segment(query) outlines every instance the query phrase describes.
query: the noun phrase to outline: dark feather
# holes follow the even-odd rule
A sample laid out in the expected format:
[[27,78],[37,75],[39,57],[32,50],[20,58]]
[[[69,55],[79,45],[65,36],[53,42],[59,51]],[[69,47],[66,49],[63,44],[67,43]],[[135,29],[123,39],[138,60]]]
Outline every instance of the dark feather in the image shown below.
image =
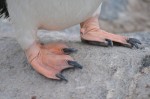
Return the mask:
[[3,14],[5,18],[8,18],[9,17],[9,13],[8,12],[6,0],[0,0],[0,18],[1,18]]

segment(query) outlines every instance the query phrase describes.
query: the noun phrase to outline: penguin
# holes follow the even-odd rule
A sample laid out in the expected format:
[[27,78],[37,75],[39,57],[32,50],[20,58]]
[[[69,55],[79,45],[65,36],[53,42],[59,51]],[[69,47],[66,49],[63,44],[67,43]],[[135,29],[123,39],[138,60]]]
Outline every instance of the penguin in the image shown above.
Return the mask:
[[0,15],[5,17],[5,19],[9,17],[11,22],[15,29],[15,34],[14,34],[16,39],[24,51],[26,55],[28,61],[35,70],[44,76],[51,79],[60,80],[67,80],[62,74],[61,72],[65,69],[70,68],[78,68],[82,69],[82,66],[71,57],[70,54],[77,52],[77,49],[71,48],[64,44],[60,43],[54,43],[44,44],[40,42],[37,36],[37,32],[40,28],[41,29],[49,30],[51,34],[54,31],[59,31],[70,27],[74,25],[80,24],[80,33],[81,41],[86,44],[101,46],[110,47],[108,46],[120,45],[131,48],[134,47],[138,48],[138,44],[142,43],[138,40],[134,38],[130,38],[123,36],[115,34],[109,33],[101,29],[99,23],[98,19],[100,14],[102,2],[105,0],[1,0],[0,3]]

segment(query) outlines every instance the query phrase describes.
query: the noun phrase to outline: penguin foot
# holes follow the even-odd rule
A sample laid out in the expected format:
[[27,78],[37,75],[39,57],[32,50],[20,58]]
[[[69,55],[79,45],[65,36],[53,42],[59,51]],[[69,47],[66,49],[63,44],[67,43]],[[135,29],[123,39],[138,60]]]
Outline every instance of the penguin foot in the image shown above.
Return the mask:
[[77,52],[77,50],[72,48],[70,48],[63,44],[43,44],[35,43],[31,46],[26,51],[27,58],[29,62],[36,71],[48,78],[59,80],[63,80],[67,81],[67,79],[63,76],[61,72],[65,69],[72,68],[78,68],[82,69],[82,66],[78,63],[75,61],[74,61],[72,57],[67,54],[70,54],[76,52]]
[[82,42],[94,45],[104,46],[106,47],[111,46],[111,47],[115,45],[119,45],[131,48],[134,47],[139,48],[138,45],[139,44],[140,44],[142,43],[138,40],[134,38],[129,38],[122,36],[114,34],[109,33],[105,31],[99,29],[97,30],[93,30],[86,32],[88,33],[82,33],[81,31],[81,38]]
[[142,43],[138,40],[134,38],[127,38],[127,37],[115,34],[109,33],[105,31],[100,29],[98,18],[99,17],[93,17],[89,19],[82,23],[81,24],[81,31],[80,29],[81,34],[81,38],[82,42],[94,45],[104,46],[109,47],[107,46],[119,45],[131,48],[134,47],[138,48],[138,44],[140,44]]

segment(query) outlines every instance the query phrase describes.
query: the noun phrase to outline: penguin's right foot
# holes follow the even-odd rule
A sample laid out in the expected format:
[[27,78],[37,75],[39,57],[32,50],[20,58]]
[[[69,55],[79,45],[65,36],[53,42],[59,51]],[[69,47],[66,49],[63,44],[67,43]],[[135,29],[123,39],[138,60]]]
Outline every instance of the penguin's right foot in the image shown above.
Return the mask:
[[67,81],[67,79],[63,76],[61,72],[65,69],[70,68],[78,68],[82,69],[82,66],[80,64],[73,60],[73,59],[69,54],[76,52],[77,52],[77,50],[72,48],[70,48],[63,44],[45,44],[35,43],[26,50],[26,52],[27,58],[29,62],[36,71],[48,78],[59,80],[63,80]]
[[97,15],[96,17],[92,17],[85,21],[86,22],[81,23],[81,38],[82,42],[93,45],[103,46],[107,47],[110,46],[119,45],[131,48],[136,47],[134,48],[139,48],[139,44],[142,44],[139,40],[134,38],[130,38],[123,36],[115,34],[110,33],[105,31],[100,28],[99,23]]

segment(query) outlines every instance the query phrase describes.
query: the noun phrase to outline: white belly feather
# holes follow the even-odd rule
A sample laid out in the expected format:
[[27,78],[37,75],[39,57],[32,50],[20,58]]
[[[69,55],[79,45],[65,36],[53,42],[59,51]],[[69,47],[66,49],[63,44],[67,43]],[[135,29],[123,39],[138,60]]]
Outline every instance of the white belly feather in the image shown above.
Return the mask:
[[[43,28],[51,30],[60,30],[80,23],[92,16],[92,15],[96,9],[99,7],[100,3],[104,0],[7,0],[8,4],[8,8],[10,15],[10,16],[15,23],[15,24],[22,25],[19,23],[23,22],[22,23],[26,22],[26,25],[30,26],[34,25],[38,26],[38,28],[42,27]],[[18,21],[20,22],[17,22]]]
[[37,37],[36,34],[38,28],[41,28],[53,31],[61,30],[80,23],[84,21],[93,15],[93,14],[99,6],[103,0],[7,0],[8,9],[10,17],[14,27],[16,28],[16,30],[15,34],[16,38],[22,47],[23,49],[27,49],[30,46],[35,42]]

